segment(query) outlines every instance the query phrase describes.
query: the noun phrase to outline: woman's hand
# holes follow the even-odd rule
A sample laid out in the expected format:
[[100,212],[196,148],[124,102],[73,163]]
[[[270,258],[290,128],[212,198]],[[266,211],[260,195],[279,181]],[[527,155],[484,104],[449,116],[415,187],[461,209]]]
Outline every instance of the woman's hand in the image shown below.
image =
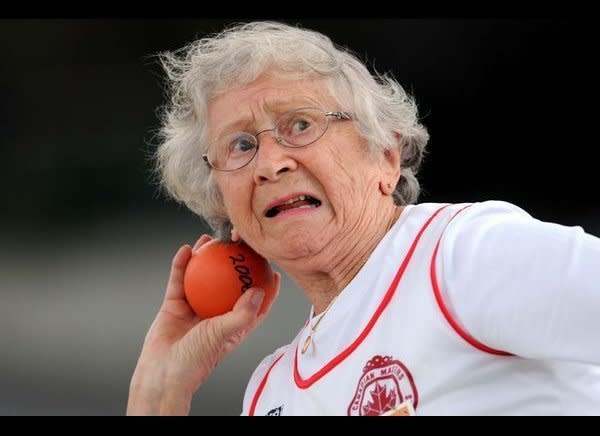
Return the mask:
[[127,415],[188,415],[193,395],[209,376],[220,360],[236,348],[262,321],[267,315],[279,292],[281,277],[279,273],[275,272],[276,290],[274,298],[267,304],[266,309],[262,315],[258,315],[264,296],[264,291],[254,288],[249,289],[240,297],[232,311],[222,315],[203,320],[198,317],[186,301],[183,288],[184,273],[193,251],[212,239],[207,235],[203,235],[196,243],[193,250],[188,244],[181,247],[174,256],[165,296],[161,307],[145,338],[144,344],[135,370],[131,380],[127,410]]

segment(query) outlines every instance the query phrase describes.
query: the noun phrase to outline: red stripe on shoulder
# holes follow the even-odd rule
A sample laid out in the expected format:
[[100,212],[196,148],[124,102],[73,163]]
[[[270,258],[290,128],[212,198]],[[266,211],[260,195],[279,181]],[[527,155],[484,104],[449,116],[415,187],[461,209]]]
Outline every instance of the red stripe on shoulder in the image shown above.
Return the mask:
[[273,368],[284,355],[286,353],[282,353],[281,355],[276,358],[267,371],[262,380],[253,398],[249,412],[249,416],[254,416],[255,411],[258,400],[263,391],[270,373]]
[[[434,294],[438,305],[443,315],[452,328],[468,343],[479,350],[495,355],[504,356],[513,356],[513,354],[503,351],[494,349],[485,345],[474,338],[462,328],[450,312],[446,304],[445,303],[438,283],[436,269],[436,258],[444,231],[437,241],[431,260],[430,269],[430,276]],[[451,218],[446,226],[446,228],[455,217],[461,212],[472,205],[467,205],[456,212]]]

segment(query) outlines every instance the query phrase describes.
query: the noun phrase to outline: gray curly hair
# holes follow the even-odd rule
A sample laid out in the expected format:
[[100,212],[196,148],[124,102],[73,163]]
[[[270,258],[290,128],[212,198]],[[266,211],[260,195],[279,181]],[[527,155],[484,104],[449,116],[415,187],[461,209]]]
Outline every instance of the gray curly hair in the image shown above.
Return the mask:
[[315,76],[324,78],[332,95],[341,105],[340,109],[354,114],[359,132],[366,139],[372,151],[402,147],[401,175],[393,195],[395,203],[399,205],[415,203],[421,190],[416,175],[422,160],[429,137],[427,130],[419,121],[416,103],[393,77],[386,74],[371,74],[363,63],[348,49],[338,47],[326,36],[318,32],[275,22],[252,22],[233,25],[219,33],[197,40],[178,50],[158,54],[160,61],[166,72],[170,101],[163,107],[159,136],[160,142],[154,155],[155,171],[159,183],[169,195],[206,220],[220,238],[229,238],[231,227],[220,192],[213,180],[212,172],[201,158],[206,149],[207,114],[210,101],[233,85],[237,87],[250,83],[266,72],[275,69],[277,73],[297,77]]

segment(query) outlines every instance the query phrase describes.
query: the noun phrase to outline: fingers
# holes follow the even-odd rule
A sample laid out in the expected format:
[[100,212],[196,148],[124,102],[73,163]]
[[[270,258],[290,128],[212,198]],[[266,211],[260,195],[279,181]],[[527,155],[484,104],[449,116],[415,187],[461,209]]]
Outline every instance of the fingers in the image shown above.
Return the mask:
[[236,303],[232,311],[228,312],[219,318],[220,326],[220,331],[223,337],[220,339],[226,340],[233,335],[252,326],[256,318],[263,301],[265,294],[263,290],[256,288],[251,288],[240,297]]
[[183,281],[186,266],[192,254],[191,247],[187,244],[179,248],[172,261],[170,274],[165,295],[165,300],[176,299],[180,299],[184,298]]
[[279,272],[275,271],[274,273],[275,281],[275,288],[278,294],[278,292],[280,287],[281,281],[281,275]]
[[[267,316],[278,297],[280,292],[281,274],[274,272],[275,282],[274,292],[270,295],[265,294],[264,298],[258,303],[260,308],[256,316],[249,319],[245,319],[239,324],[241,329],[245,329],[254,330]],[[234,308],[234,312],[237,307],[246,304],[244,299],[250,291],[257,291],[257,288],[251,288],[239,299]],[[236,333],[234,329],[232,334]],[[243,323],[247,321],[247,323]]]
[[213,239],[212,238],[212,237],[208,235],[204,234],[198,239],[192,250],[194,252],[195,252],[203,245],[207,242]]
[[235,348],[252,331],[265,319],[272,307],[279,294],[281,280],[281,276],[278,272],[274,272],[275,286],[274,292],[270,295],[266,295],[262,289],[256,288],[251,288],[240,297],[234,306],[233,310],[223,315],[210,319],[215,322],[214,336],[210,343],[227,344],[225,348],[221,349],[221,353],[227,354]]
[[210,236],[205,234],[201,236],[195,244],[193,249],[187,244],[179,248],[172,261],[170,274],[164,300],[170,300],[185,299],[184,294],[183,281],[185,270],[193,252],[212,239]]

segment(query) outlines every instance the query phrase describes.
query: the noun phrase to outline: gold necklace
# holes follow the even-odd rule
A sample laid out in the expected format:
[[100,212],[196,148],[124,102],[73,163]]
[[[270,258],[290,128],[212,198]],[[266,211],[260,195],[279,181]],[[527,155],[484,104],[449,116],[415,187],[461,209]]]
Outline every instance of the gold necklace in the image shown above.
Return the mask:
[[[326,308],[321,314],[318,319],[313,325],[311,323],[310,332],[303,344],[301,351],[302,354],[305,354],[308,349],[313,342],[312,338],[319,324],[331,307],[336,300],[339,294],[333,298]],[[388,223],[387,228],[384,234],[386,234],[396,222],[405,207],[398,207],[394,212],[391,221]]]
[[312,336],[313,336],[315,332],[317,327],[321,321],[325,316],[336,300],[337,296],[332,299],[332,300],[326,308],[321,314],[318,319],[315,323],[311,325],[309,334],[305,340],[300,354],[305,354],[305,353],[313,342]]

